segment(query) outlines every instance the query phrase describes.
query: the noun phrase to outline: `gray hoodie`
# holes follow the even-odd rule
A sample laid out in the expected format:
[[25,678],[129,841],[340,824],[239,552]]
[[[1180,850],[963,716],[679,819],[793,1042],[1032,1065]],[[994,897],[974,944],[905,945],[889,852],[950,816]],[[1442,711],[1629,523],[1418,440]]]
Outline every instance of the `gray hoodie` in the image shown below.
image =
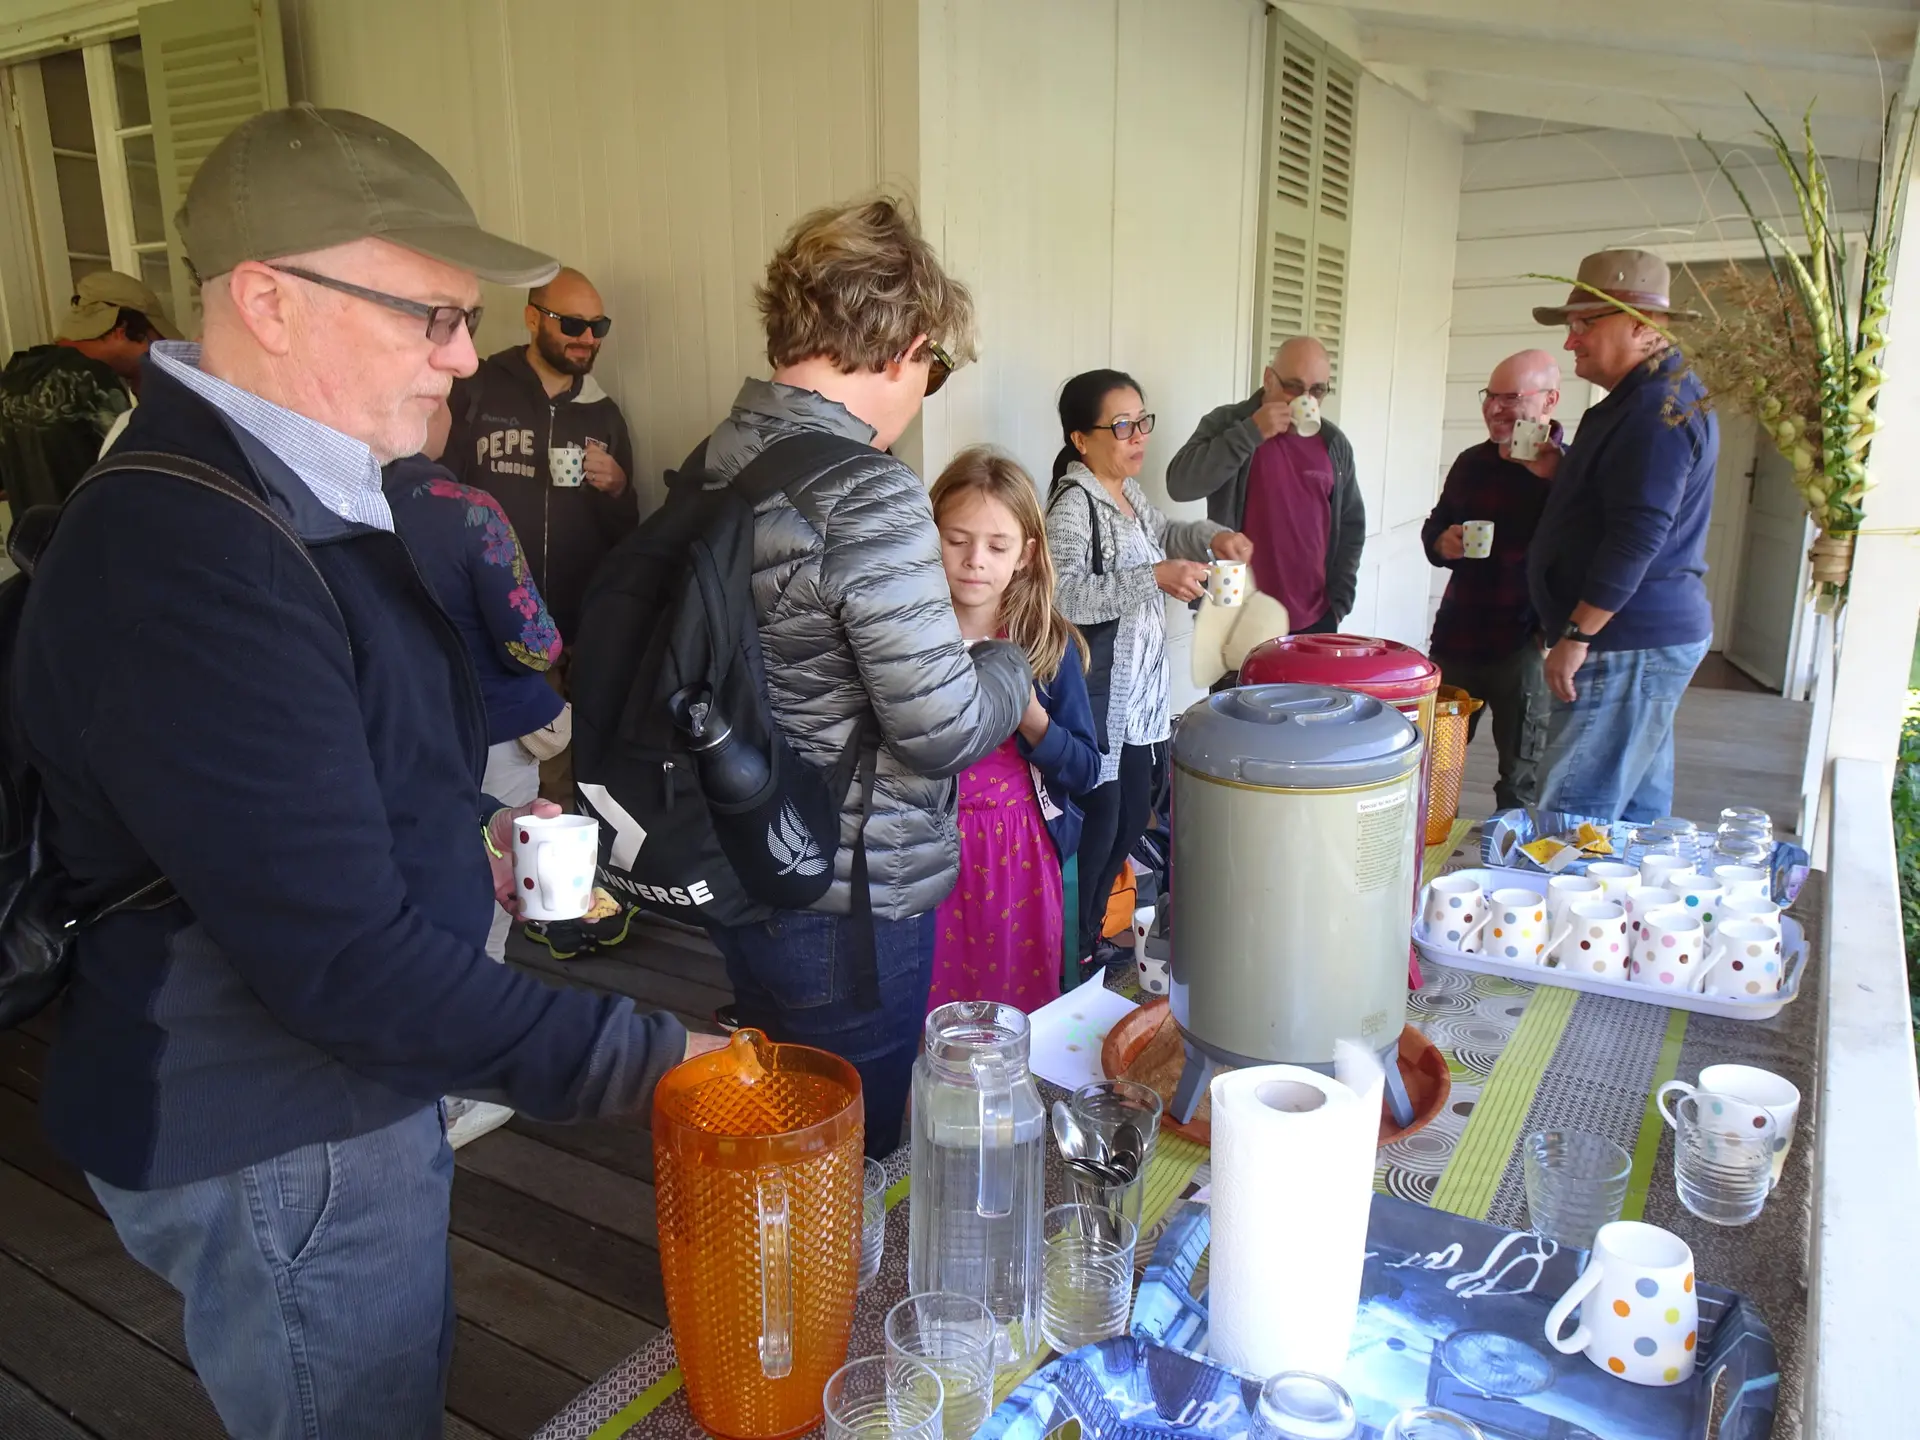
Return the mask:
[[[927,491],[910,467],[877,450],[767,499],[756,512],[753,592],[772,709],[784,733],[801,757],[830,768],[860,715],[872,713],[882,739],[867,846],[874,913],[882,918],[901,919],[933,909],[952,889],[959,865],[951,779],[1012,734],[1033,690],[1024,653],[1007,641],[966,645],[954,614]],[[800,431],[824,431],[870,443],[875,431],[836,402],[810,391],[750,378],[707,444],[706,467],[730,478],[775,440]],[[857,781],[843,806],[834,884],[813,910],[848,914],[850,869],[863,803]]]

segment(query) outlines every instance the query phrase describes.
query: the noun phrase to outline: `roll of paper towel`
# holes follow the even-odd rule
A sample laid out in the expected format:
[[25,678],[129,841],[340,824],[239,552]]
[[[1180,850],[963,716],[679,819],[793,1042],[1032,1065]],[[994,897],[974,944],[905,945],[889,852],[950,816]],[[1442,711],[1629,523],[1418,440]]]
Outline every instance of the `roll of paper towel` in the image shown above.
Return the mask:
[[1371,1051],[1342,1046],[1336,1079],[1302,1067],[1275,1065],[1233,1070],[1212,1081],[1211,1238],[1208,1350],[1213,1359],[1253,1377],[1300,1369],[1337,1378],[1344,1368],[1359,1298],[1385,1075]]

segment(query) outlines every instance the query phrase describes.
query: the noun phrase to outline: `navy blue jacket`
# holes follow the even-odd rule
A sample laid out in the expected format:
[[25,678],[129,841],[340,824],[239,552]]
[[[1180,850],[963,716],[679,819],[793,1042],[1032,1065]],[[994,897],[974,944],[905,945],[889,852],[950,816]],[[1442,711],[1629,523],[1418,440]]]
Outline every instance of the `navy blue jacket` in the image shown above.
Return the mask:
[[1581,418],[1572,444],[1561,460],[1530,548],[1528,575],[1532,602],[1549,642],[1556,639],[1580,601],[1616,613],[1592,645],[1596,652],[1656,648],[1706,640],[1712,633],[1712,613],[1704,582],[1706,549],[1719,441],[1717,418],[1701,406],[1705,388],[1676,348],[1652,365],[1638,367]]
[[29,588],[16,657],[18,720],[51,808],[55,856],[82,883],[118,885],[158,867],[183,899],[155,912],[117,914],[82,933],[45,1078],[40,1114],[56,1149],[84,1170],[122,1188],[162,1188],[230,1172],[313,1142],[341,1140],[388,1125],[446,1093],[496,1097],[547,1120],[629,1112],[647,1103],[654,1080],[684,1052],[684,1033],[672,1016],[637,1016],[629,1000],[546,986],[485,956],[492,886],[478,825],[485,725],[468,655],[398,537],[336,517],[261,443],[149,362],[138,410],[117,450],[189,454],[257,488],[306,541],[309,565],[282,534],[235,501],[159,474],[112,475],[90,486],[68,510]]
[[1097,784],[1100,758],[1090,700],[1078,648],[1070,643],[1053,681],[1036,683],[1036,692],[1052,723],[1037,747],[1016,732],[1019,751],[1035,770],[1035,787],[1050,834],[1062,864],[1077,852],[1083,823],[1083,813],[1071,797],[1089,792]]
[[474,665],[486,714],[488,744],[499,744],[544,728],[559,714],[565,702],[543,676],[560,655],[561,638],[530,573],[512,524],[493,495],[460,482],[441,464],[419,455],[392,462],[384,471],[384,488],[397,530],[418,563],[430,589],[462,636]]

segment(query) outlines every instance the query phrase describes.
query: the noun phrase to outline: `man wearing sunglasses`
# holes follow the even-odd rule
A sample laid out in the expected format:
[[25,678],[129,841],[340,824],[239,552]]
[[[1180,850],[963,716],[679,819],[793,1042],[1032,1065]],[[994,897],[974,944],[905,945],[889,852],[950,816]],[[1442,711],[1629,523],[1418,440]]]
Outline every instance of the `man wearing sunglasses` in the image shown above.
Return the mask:
[[1316,433],[1302,434],[1291,407],[1305,396],[1323,404],[1332,391],[1330,358],[1320,340],[1298,336],[1282,345],[1264,371],[1262,387],[1246,400],[1212,410],[1169,463],[1165,484],[1172,500],[1207,500],[1209,518],[1247,535],[1253,542],[1252,572],[1256,589],[1282,602],[1297,633],[1333,632],[1353,607],[1367,524],[1350,442],[1332,422],[1321,418]]
[[263,1440],[439,1436],[454,1329],[447,1233],[452,1167],[438,1096],[492,1097],[543,1120],[647,1114],[655,1081],[699,1043],[671,1015],[639,1015],[628,1000],[547,986],[490,959],[483,948],[493,908],[515,894],[508,843],[516,816],[480,793],[487,727],[466,651],[396,530],[380,467],[418,451],[453,379],[472,372],[481,279],[525,286],[554,273],[550,258],[483,231],[450,175],[407,138],[362,116],[302,105],[252,116],[204,158],[175,220],[204,299],[203,343],[160,342],[147,359],[140,405],[112,457],[130,468],[82,482],[35,567],[15,646],[14,720],[44,787],[51,855],[95,906],[155,883],[141,904],[82,926],[41,1093],[40,1119],[55,1149],[82,1170],[129,1252],[183,1293],[185,1345],[227,1432]]
[[454,419],[443,463],[464,482],[489,492],[501,503],[518,534],[536,582],[566,643],[575,635],[584,588],[605,554],[638,524],[638,509],[630,484],[633,462],[628,428],[618,405],[591,374],[612,322],[595,287],[581,272],[563,267],[551,281],[530,291],[525,311],[529,342],[491,354],[472,377],[456,384],[449,402]]

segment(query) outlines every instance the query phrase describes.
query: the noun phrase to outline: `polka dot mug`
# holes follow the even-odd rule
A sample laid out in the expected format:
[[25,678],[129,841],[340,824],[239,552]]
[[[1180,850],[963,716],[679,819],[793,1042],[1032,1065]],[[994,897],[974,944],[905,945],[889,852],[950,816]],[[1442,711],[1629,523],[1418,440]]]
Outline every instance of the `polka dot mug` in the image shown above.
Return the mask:
[[1792,1081],[1758,1067],[1722,1063],[1701,1069],[1697,1086],[1676,1079],[1661,1086],[1655,1097],[1658,1110],[1669,1125],[1678,1128],[1678,1121],[1672,1106],[1675,1097],[1715,1100],[1725,1107],[1734,1107],[1732,1124],[1738,1129],[1755,1129],[1757,1117],[1763,1112],[1772,1119],[1775,1129],[1771,1162],[1770,1188],[1778,1184],[1795,1134],[1802,1095]]
[[1674,992],[1699,990],[1706,943],[1705,930],[1694,912],[1680,905],[1651,911],[1640,917],[1641,933],[1634,939],[1629,978],[1634,982]]
[[1489,898],[1489,919],[1481,937],[1481,953],[1490,958],[1525,964],[1540,964],[1549,940],[1546,899],[1541,893],[1517,887],[1495,890]]
[[1780,931],[1758,921],[1739,921],[1723,918],[1708,948],[1703,989],[1706,994],[1742,1000],[1758,1000],[1776,995],[1782,985],[1783,967]]
[[1567,937],[1557,952],[1557,968],[1587,977],[1619,981],[1627,980],[1630,946],[1625,915],[1620,905],[1604,900],[1596,900],[1574,906],[1569,916]]
[[[1692,1253],[1685,1243],[1669,1231],[1640,1222],[1619,1221],[1600,1227],[1582,1274],[1552,1307],[1545,1322],[1546,1338],[1563,1354],[1583,1353],[1598,1369],[1631,1383],[1659,1387],[1681,1384],[1693,1375],[1698,1353],[1698,1306]],[[1577,1306],[1580,1320],[1571,1335],[1560,1332]]]
[[1481,934],[1489,917],[1487,900],[1478,881],[1466,874],[1440,875],[1429,885],[1423,919],[1427,940],[1431,944],[1469,954],[1480,953]]

